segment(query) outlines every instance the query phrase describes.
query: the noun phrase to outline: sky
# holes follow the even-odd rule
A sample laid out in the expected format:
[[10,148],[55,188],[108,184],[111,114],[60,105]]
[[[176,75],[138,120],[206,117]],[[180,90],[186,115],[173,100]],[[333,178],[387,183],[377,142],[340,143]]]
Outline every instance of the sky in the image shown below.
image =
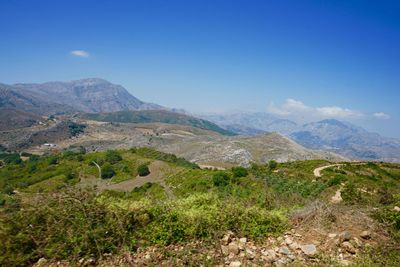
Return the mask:
[[243,111],[263,111],[308,121],[327,118],[334,118],[352,122],[369,130],[391,137],[400,137],[400,1],[347,1],[227,0],[158,0],[125,1],[121,0],[49,1],[40,0],[32,1],[2,0],[0,4],[0,83],[9,84],[27,82],[66,81],[91,77],[103,78],[125,87],[135,96],[145,101],[201,113]]

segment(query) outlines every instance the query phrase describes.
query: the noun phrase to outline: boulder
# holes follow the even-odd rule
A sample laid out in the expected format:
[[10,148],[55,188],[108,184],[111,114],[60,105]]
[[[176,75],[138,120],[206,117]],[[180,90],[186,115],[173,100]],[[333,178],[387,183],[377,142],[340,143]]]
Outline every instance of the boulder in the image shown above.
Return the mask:
[[280,247],[278,251],[280,254],[287,255],[292,254],[288,247],[284,246]]
[[230,253],[233,253],[234,255],[238,255],[240,251],[239,248],[239,247],[235,242],[231,242],[230,244],[229,242],[228,248]]
[[343,248],[349,253],[354,254],[356,253],[356,249],[354,247],[350,242],[346,241],[341,244],[342,248]]
[[342,232],[339,236],[340,242],[350,241],[348,240],[350,240],[352,236],[348,231],[346,231]]
[[317,249],[315,245],[313,244],[308,244],[300,246],[301,251],[306,255],[312,257],[310,256],[315,256],[317,253]]
[[371,237],[371,232],[369,231],[363,231],[360,235],[361,238],[366,239],[370,239]]

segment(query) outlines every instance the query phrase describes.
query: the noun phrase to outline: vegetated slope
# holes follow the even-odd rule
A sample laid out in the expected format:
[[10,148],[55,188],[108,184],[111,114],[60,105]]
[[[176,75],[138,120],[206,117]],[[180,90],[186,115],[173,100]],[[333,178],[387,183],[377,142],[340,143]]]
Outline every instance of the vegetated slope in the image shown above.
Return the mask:
[[75,123],[71,121],[67,120],[63,120],[46,126],[42,126],[37,128],[27,128],[12,130],[8,130],[1,133],[0,138],[0,143],[9,149],[13,151],[20,151],[27,148],[42,145],[46,143],[57,143],[71,138],[76,137],[83,132],[86,126],[82,124]]
[[[190,161],[205,165],[223,167],[237,165],[249,166],[251,162],[264,163],[272,159],[280,161],[313,159],[344,160],[344,158],[333,153],[307,149],[278,134],[267,134],[254,137],[236,136],[225,136],[212,131],[202,129],[184,125],[157,123],[134,124],[130,123],[114,123],[80,120],[77,122],[88,126],[82,134],[73,139],[66,139],[57,143],[59,148],[67,148],[72,145],[85,147],[89,151],[98,151],[110,149],[136,147],[152,147],[167,153],[173,153]],[[46,149],[31,147],[31,151],[43,152],[48,150]]]
[[4,85],[0,86],[2,89],[0,107],[10,107],[22,110],[43,114],[63,113],[76,111],[87,112],[109,112],[123,110],[164,109],[160,105],[143,102],[133,96],[122,86],[113,84],[103,79],[91,78],[67,82],[49,82],[41,84],[26,84]]
[[[23,266],[32,265],[39,261],[43,265],[76,265],[84,263],[101,266],[149,265],[160,266],[224,265],[233,266],[267,266],[275,264],[292,264],[296,266],[309,266],[316,263],[322,266],[357,264],[357,266],[396,266],[400,257],[398,243],[400,234],[398,210],[400,205],[400,168],[399,164],[373,163],[361,165],[345,164],[342,169],[332,168],[324,170],[321,177],[315,180],[312,169],[331,163],[324,161],[300,161],[285,163],[271,162],[245,169],[236,167],[226,171],[204,170],[182,159],[146,148],[91,153],[66,151],[54,155],[31,156],[24,163],[17,154],[0,154],[6,165],[0,171],[0,210],[0,235],[4,246],[0,246],[0,266]],[[137,180],[138,166],[144,164],[151,166],[159,163],[160,168],[151,168],[155,182],[127,190],[116,185]],[[329,200],[333,193],[342,187],[342,202],[332,204]],[[98,177],[98,169],[92,162],[97,162],[102,170],[107,169],[111,176],[103,179]]]
[[49,101],[48,97],[44,96],[40,96],[34,92],[32,92],[25,90],[21,90],[13,86],[5,85],[0,83],[0,108],[9,108],[16,109],[21,111],[33,113],[41,115],[60,114],[71,113],[75,110],[71,106],[55,102]]
[[46,121],[41,117],[32,113],[29,113],[13,109],[7,108],[0,108],[0,131],[8,130],[12,130],[22,128],[28,127],[39,124],[39,122],[41,122]]
[[225,135],[236,135],[229,131],[225,130],[213,123],[206,120],[200,119],[183,114],[179,113],[172,112],[164,110],[144,110],[142,111],[121,111],[109,113],[85,114],[81,115],[82,118],[99,121],[111,122],[132,123],[166,123],[171,124],[186,125],[198,128],[213,131]]
[[267,132],[277,132],[289,137],[305,147],[313,149],[321,149],[334,152],[353,159],[372,160],[378,160],[400,162],[400,139],[382,137],[381,135],[367,131],[350,123],[340,121],[333,119],[324,120],[301,125],[289,120],[280,118],[277,116],[266,113],[236,113],[232,114],[202,116],[224,128],[241,134],[254,135],[258,134],[262,131]]

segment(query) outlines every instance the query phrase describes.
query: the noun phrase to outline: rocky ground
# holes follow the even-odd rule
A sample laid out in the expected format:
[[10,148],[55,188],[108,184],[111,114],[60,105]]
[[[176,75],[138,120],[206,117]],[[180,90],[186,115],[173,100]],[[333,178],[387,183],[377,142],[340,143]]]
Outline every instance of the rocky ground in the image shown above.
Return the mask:
[[[88,266],[92,265],[105,266],[226,266],[234,267],[245,266],[284,266],[288,265],[301,266],[328,266],[336,264],[343,266],[351,265],[361,254],[380,245],[390,243],[387,233],[368,216],[366,210],[362,211],[344,206],[327,206],[321,203],[313,203],[292,214],[291,221],[292,229],[277,237],[268,237],[262,240],[249,240],[245,237],[236,236],[233,232],[228,232],[221,238],[217,239],[214,243],[198,241],[181,245],[177,244],[164,246],[139,247],[135,253],[128,252],[117,255],[105,254],[103,259],[97,262],[90,258],[77,260],[77,266]],[[40,259],[34,266],[71,266],[70,262],[61,261],[57,262]]]

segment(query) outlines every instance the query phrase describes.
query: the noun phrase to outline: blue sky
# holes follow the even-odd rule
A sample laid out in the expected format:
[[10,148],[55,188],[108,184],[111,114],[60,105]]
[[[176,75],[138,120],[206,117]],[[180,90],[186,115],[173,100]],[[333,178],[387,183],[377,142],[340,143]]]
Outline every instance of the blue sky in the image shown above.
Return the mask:
[[306,120],[332,117],[353,122],[368,129],[389,136],[400,137],[400,1],[247,1],[243,0],[143,1],[89,1],[8,1],[0,1],[0,82],[9,84],[20,82],[42,82],[54,80],[70,80],[88,77],[100,77],[122,85],[140,99],[172,107],[182,108],[195,112],[221,112],[238,110],[275,112],[284,116],[299,115]]

